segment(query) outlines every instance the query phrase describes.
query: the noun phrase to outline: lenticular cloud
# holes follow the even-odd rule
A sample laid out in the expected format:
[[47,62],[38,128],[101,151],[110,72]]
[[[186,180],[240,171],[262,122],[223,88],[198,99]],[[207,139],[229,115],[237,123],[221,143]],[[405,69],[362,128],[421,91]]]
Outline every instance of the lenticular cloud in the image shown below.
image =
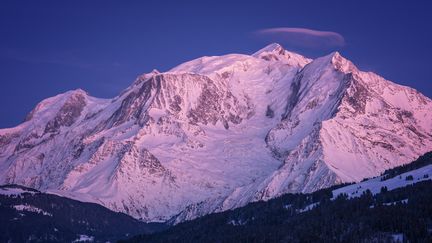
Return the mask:
[[284,43],[303,47],[316,48],[323,48],[340,47],[345,45],[344,37],[340,34],[335,32],[329,31],[322,31],[303,28],[294,28],[283,27],[279,28],[273,28],[263,29],[256,32],[260,36],[271,38],[275,41]]

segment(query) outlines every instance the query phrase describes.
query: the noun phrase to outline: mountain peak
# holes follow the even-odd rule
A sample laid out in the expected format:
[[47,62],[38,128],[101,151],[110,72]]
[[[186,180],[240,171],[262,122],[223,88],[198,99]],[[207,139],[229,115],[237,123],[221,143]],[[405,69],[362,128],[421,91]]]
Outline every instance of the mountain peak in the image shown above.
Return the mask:
[[153,69],[152,71],[148,73],[144,73],[138,76],[134,82],[133,85],[138,85],[149,79],[150,77],[160,74],[160,73],[157,69]]
[[310,62],[311,62],[311,60],[299,54],[285,50],[283,46],[277,43],[272,43],[261,49],[253,54],[251,55],[254,57],[262,59],[268,61],[282,61],[289,65],[294,66],[298,66],[302,67]]
[[81,95],[88,96],[88,93],[84,90],[80,88],[77,89],[68,91],[65,93],[63,94],[67,95],[71,95],[72,96],[77,95]]
[[[70,90],[61,94],[45,99],[38,103],[34,109],[26,116],[24,121],[28,121],[32,119],[36,116],[42,119],[41,117],[50,117],[56,114],[55,110],[59,111],[63,107],[67,107],[62,110],[67,109],[71,107],[78,107],[79,113],[80,113],[82,108],[86,105],[86,101],[90,95],[84,90],[79,88],[74,90]],[[68,115],[69,117],[73,112]],[[72,112],[70,110],[66,112]]]
[[349,63],[349,60],[348,60],[344,57],[337,51],[335,51],[330,54],[332,63],[342,62],[346,62],[348,61]]
[[264,53],[277,53],[281,55],[283,55],[286,50],[279,44],[277,43],[272,43],[261,49],[253,54],[252,56],[259,56]]
[[317,61],[320,60],[321,62],[330,64],[336,69],[342,72],[347,73],[351,73],[357,71],[358,71],[357,67],[349,60],[342,56],[338,51],[335,51],[323,57],[316,59]]

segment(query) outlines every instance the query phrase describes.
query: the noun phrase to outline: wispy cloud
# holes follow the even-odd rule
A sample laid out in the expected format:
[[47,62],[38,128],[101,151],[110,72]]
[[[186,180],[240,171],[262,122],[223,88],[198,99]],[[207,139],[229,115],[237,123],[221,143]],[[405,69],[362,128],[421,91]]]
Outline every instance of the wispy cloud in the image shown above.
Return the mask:
[[291,44],[296,46],[312,48],[322,48],[341,47],[345,45],[345,41],[344,37],[340,34],[336,32],[328,31],[324,31],[302,28],[296,28],[282,27],[280,28],[274,28],[262,29],[255,32],[258,35],[266,38],[270,38],[274,41],[278,42],[282,42],[286,44]]

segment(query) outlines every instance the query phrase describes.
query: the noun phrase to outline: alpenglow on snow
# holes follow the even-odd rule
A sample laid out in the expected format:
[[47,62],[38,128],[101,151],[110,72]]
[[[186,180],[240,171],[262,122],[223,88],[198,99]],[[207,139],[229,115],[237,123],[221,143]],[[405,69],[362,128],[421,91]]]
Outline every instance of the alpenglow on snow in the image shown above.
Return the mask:
[[145,221],[164,221],[179,222],[210,213],[242,206],[252,201],[269,199],[290,192],[310,192],[342,182],[351,182],[378,175],[386,169],[405,163],[432,149],[432,101],[412,88],[397,85],[371,72],[362,72],[337,52],[312,60],[286,50],[277,44],[272,44],[251,55],[234,54],[199,58],[182,64],[166,72],[153,71],[137,78],[133,84],[116,97],[109,99],[94,98],[82,90],[70,91],[41,101],[19,126],[0,130],[0,182],[19,184],[84,201],[95,202]]

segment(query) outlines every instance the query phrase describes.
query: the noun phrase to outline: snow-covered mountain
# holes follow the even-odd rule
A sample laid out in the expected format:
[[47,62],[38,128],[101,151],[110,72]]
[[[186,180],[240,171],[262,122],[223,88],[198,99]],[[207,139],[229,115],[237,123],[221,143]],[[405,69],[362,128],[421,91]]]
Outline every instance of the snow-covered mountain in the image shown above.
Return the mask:
[[180,65],[167,72],[154,71],[141,76],[118,96],[112,99],[97,99],[80,90],[70,91],[40,102],[20,126],[0,130],[0,183],[20,184],[85,201],[97,202],[113,210],[123,212],[146,221],[167,221],[178,222],[206,214],[242,206],[251,201],[267,199],[289,192],[309,192],[343,182],[359,181],[363,178],[375,176],[387,169],[407,162],[432,149],[432,101],[413,89],[395,84],[373,73],[361,71],[337,52],[314,60],[287,51],[277,44],[272,44],[251,55],[234,54],[212,57],[203,57]]

